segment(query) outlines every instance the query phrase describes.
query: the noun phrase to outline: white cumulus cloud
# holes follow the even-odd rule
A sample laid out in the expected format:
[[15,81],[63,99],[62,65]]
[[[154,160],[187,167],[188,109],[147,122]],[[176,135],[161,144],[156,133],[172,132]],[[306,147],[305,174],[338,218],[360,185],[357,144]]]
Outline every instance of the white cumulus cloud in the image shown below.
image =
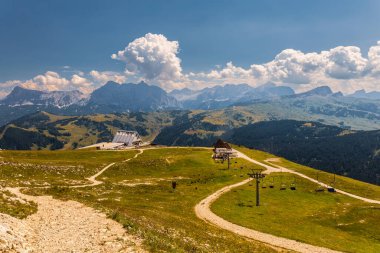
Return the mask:
[[51,71],[47,71],[46,73],[36,76],[31,79],[25,81],[17,80],[8,81],[4,83],[0,83],[0,98],[8,94],[14,87],[19,86],[28,89],[44,91],[74,90],[79,90],[84,93],[90,93],[93,89],[93,82],[86,78],[77,74],[72,75],[71,78],[67,79],[56,72]]
[[187,76],[192,80],[196,80],[192,82],[200,87],[212,86],[218,84],[233,83],[246,83],[255,86],[270,82],[280,85],[287,85],[298,91],[302,91],[323,85],[328,85],[335,91],[352,92],[358,89],[376,90],[380,89],[380,84],[376,78],[380,76],[380,41],[377,45],[370,47],[368,54],[368,58],[362,55],[360,48],[353,46],[339,46],[326,51],[306,53],[292,49],[286,49],[275,56],[273,60],[262,64],[253,64],[248,68],[244,68],[234,65],[230,61],[224,68],[217,68],[207,72],[191,73]]
[[367,66],[368,60],[362,56],[360,48],[352,46],[344,47],[340,46],[330,50],[327,54],[328,61],[326,67],[326,72],[330,77],[338,79],[347,79],[356,78],[362,76],[364,71],[365,71]]
[[368,54],[369,64],[370,73],[377,77],[380,77],[380,40],[379,42],[378,40],[377,45],[370,47]]
[[127,75],[120,73],[112,71],[101,71],[92,70],[89,74],[95,82],[100,83],[98,84],[102,85],[109,81],[113,81],[119,83],[123,83],[127,81]]
[[61,90],[66,90],[71,82],[65,78],[61,77],[58,73],[51,71],[47,71],[46,73],[42,75],[38,75],[31,80],[25,82],[22,86],[26,88],[40,90],[52,91]]
[[182,74],[181,61],[177,55],[179,51],[179,45],[178,41],[169,41],[164,35],[148,33],[143,37],[138,38],[131,42],[122,50],[112,55],[111,58],[117,60],[125,62],[126,66],[126,73],[129,75],[137,75],[149,82],[157,83],[164,88],[170,89],[175,87],[177,82],[183,78]]
[[87,73],[72,69],[68,66],[63,67],[63,73],[49,71],[25,81],[16,80],[0,83],[0,96],[6,94],[17,85],[32,89],[49,91],[58,90],[72,90],[77,89],[83,92],[88,93],[109,81],[114,81],[118,83],[145,81],[150,84],[157,85],[168,91],[186,87],[193,89],[198,89],[223,84],[237,84],[246,83],[253,86],[258,86],[270,82],[279,85],[287,85],[300,92],[323,85],[328,85],[335,91],[341,91],[349,93],[359,89],[366,89],[367,91],[380,90],[380,40],[370,48],[367,55],[361,53],[361,48],[354,46],[340,46],[318,52],[304,52],[293,49],[286,49],[280,52],[270,61],[259,64],[253,64],[248,67],[242,67],[234,64],[230,61],[223,65],[218,65],[213,69],[206,71],[183,73],[180,59],[178,55],[180,49],[178,41],[171,41],[163,35],[149,33],[144,36],[131,41],[125,48],[112,55],[111,58],[125,63],[125,70],[121,72],[93,70]]

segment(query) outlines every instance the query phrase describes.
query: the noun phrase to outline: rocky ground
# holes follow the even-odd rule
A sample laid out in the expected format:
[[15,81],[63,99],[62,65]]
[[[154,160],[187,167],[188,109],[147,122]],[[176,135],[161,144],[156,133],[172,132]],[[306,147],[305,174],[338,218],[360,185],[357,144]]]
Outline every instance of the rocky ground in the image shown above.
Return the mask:
[[[68,252],[72,253],[77,252],[111,253],[116,252],[144,252],[141,246],[141,240],[127,233],[122,225],[111,219],[107,218],[105,214],[99,212],[78,202],[72,201],[63,201],[54,199],[50,196],[33,196],[22,194],[19,188],[5,188],[13,194],[12,201],[17,201],[21,203],[33,202],[37,204],[38,208],[36,213],[28,216],[24,219],[18,219],[6,214],[0,214],[0,252],[11,252],[30,253],[34,252],[55,253]],[[91,183],[74,187],[84,187],[98,185],[104,183],[95,179],[98,176],[114,164],[113,162],[88,179]]]
[[93,209],[75,201],[63,201],[54,199],[49,196],[30,196],[22,194],[16,188],[11,191],[18,196],[27,200],[36,202],[38,205],[38,211],[23,220],[12,217],[8,215],[0,214],[0,252],[102,252],[106,253],[117,252],[143,252],[140,240],[126,233],[126,230],[117,222],[107,218],[105,215]]

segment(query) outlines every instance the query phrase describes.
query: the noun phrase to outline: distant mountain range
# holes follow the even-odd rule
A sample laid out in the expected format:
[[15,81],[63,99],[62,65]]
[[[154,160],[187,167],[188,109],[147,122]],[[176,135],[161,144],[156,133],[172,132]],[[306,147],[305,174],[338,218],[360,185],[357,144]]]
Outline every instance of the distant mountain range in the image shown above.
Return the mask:
[[120,84],[113,82],[109,82],[92,92],[86,99],[80,91],[62,91],[46,92],[26,89],[19,87],[15,87],[11,93],[2,100],[0,100],[0,126],[25,115],[40,111],[44,111],[61,115],[85,115],[97,113],[115,113],[145,111],[152,111],[169,110],[181,108],[181,104],[174,98],[170,96],[162,89],[156,86],[150,85],[143,82],[136,84],[130,83]]
[[362,90],[345,97],[341,92],[333,93],[328,86],[322,86],[306,92],[297,94],[288,86],[280,86],[270,83],[257,87],[252,87],[246,84],[216,86],[196,91],[188,89],[176,90],[169,93],[158,87],[143,82],[136,84],[131,83],[121,84],[109,82],[94,91],[87,98],[80,91],[62,91],[46,92],[26,89],[17,87],[6,97],[0,101],[0,126],[25,115],[40,111],[44,111],[58,115],[69,115],[74,116],[104,113],[146,112],[176,110],[209,110],[211,115],[217,110],[227,111],[231,108],[235,108],[254,119],[246,122],[281,119],[312,120],[347,128],[370,130],[379,128],[380,116],[380,99],[376,99],[376,92],[367,93]]
[[143,82],[136,84],[129,83],[123,84],[118,84],[114,82],[109,82],[93,92],[90,97],[86,107],[94,111],[107,113],[112,112],[145,111],[152,111],[176,109],[180,108],[180,103],[174,98],[168,95],[164,90],[157,86],[149,85]]
[[0,105],[4,105],[12,107],[19,106],[31,105],[42,106],[52,106],[62,108],[70,106],[76,104],[84,103],[84,94],[79,91],[57,91],[47,92],[27,89],[16,86],[9,95],[2,100],[0,100]]
[[372,99],[379,100],[380,98],[380,92],[375,91],[371,92],[367,92],[364,90],[359,90],[354,93],[349,95],[351,97],[361,98],[368,99]]
[[239,84],[235,85],[229,84],[222,86],[216,86],[196,91],[191,90],[186,88],[181,90],[175,90],[169,93],[173,97],[180,101],[185,109],[218,109],[227,107],[236,104],[234,103],[246,102],[259,101],[278,98],[295,94],[294,90],[289,87],[283,86],[277,86],[271,83],[255,88],[246,84]]
[[217,86],[196,91],[188,89],[176,90],[168,93],[158,87],[144,83],[134,84],[120,84],[109,82],[86,97],[79,91],[65,91],[43,92],[16,87],[7,97],[0,101],[0,148],[9,149],[72,149],[104,141],[111,141],[113,134],[117,129],[136,130],[146,140],[154,140],[156,144],[187,146],[209,146],[218,138],[223,138],[232,142],[271,152],[302,164],[325,170],[333,168],[338,173],[370,182],[380,173],[378,169],[380,149],[380,100],[375,92],[359,91],[345,97],[341,92],[333,93],[328,86],[322,86],[303,93],[296,94],[290,87],[268,84],[255,88],[246,84]]

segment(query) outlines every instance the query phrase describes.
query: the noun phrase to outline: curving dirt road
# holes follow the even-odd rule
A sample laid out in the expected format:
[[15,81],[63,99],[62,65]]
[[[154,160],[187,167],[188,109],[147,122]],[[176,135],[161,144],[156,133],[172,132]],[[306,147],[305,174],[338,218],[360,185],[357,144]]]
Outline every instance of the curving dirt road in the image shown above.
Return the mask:
[[[273,235],[261,232],[241,226],[232,223],[218,216],[211,211],[210,207],[214,201],[215,201],[222,195],[232,189],[248,183],[252,179],[247,179],[238,183],[224,187],[201,201],[195,207],[195,212],[198,217],[203,220],[224,229],[245,237],[281,248],[307,253],[333,253],[340,252],[328,248],[320,247]],[[255,160],[240,152],[235,150],[239,157],[266,168],[266,170],[262,173],[268,174],[281,171],[295,174],[323,186],[327,187],[327,185],[302,174],[283,167],[277,166],[274,167]],[[336,191],[351,197],[362,200],[366,202],[380,204],[380,201],[365,198],[355,195],[336,189]]]

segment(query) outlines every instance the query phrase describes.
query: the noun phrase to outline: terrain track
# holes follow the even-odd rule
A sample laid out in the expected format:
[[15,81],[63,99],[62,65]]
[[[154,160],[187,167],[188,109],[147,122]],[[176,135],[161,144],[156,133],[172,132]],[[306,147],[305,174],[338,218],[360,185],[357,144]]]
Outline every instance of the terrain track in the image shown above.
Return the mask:
[[[241,186],[251,181],[253,179],[249,178],[238,183],[224,187],[204,199],[195,206],[195,213],[200,219],[241,236],[268,244],[277,247],[304,253],[335,253],[340,252],[330,249],[312,245],[281,237],[276,236],[258,231],[234,224],[218,216],[211,211],[210,207],[220,196],[234,188]],[[273,172],[285,172],[292,173],[325,187],[329,187],[327,185],[295,171],[277,165],[271,166],[255,160],[240,152],[235,150],[239,157],[256,164],[267,169],[262,173],[269,174]],[[380,201],[365,198],[336,189],[337,192],[370,203],[380,204]],[[271,164],[268,160],[267,162]]]
[[[272,163],[270,161],[266,160],[266,162],[278,168],[284,172],[291,173],[299,176],[313,182],[322,186],[326,188],[331,187],[330,185],[326,184],[314,179],[307,176],[301,173],[291,170]],[[334,188],[336,192],[350,197],[353,198],[369,203],[378,204],[380,204],[380,201],[362,197],[354,194],[349,193],[339,189]]]
[[[96,252],[102,253],[125,252],[145,252],[141,247],[141,240],[131,235],[127,234],[125,229],[117,222],[106,217],[106,215],[75,201],[63,201],[54,199],[50,196],[32,196],[21,193],[19,188],[6,188],[20,198],[37,203],[38,207],[37,212],[20,221],[20,223],[31,231],[22,238],[21,244],[31,252]],[[69,188],[76,188],[96,186],[104,183],[95,179],[116,163],[111,163],[94,175],[89,178],[90,184],[70,186]],[[144,150],[139,150],[140,152],[133,157],[124,161],[125,162],[137,158]],[[9,219],[14,218],[9,216]]]
[[[88,180],[92,183],[88,184],[78,185],[73,186],[69,186],[69,188],[79,188],[95,186],[102,184],[104,182],[96,180],[97,176],[98,177],[108,169],[114,165],[116,163],[112,163],[108,165],[101,170],[99,172],[88,178],[86,179]],[[139,153],[138,153],[132,158],[127,159],[122,162],[127,162],[131,160],[136,158],[144,152],[144,150],[142,149],[138,149]]]
[[[63,201],[54,199],[50,196],[31,196],[20,193],[19,188],[7,188],[19,197],[27,200],[36,202],[38,205],[38,212],[21,221],[24,225],[31,229],[34,233],[25,236],[25,243],[31,246],[32,252],[144,252],[141,248],[141,242],[139,239],[127,234],[120,224],[108,218],[103,214],[89,207],[74,201]],[[333,250],[321,247],[315,246],[257,231],[240,226],[227,221],[213,213],[210,209],[211,204],[222,195],[232,189],[248,183],[251,179],[247,179],[237,183],[223,188],[204,199],[195,206],[195,213],[199,218],[219,227],[244,237],[259,241],[273,246],[299,252],[322,253],[334,253],[339,252]],[[238,151],[238,157],[266,168],[264,173],[268,174],[274,172],[285,172],[292,173],[319,184],[327,188],[327,185],[302,174],[265,161],[273,166],[268,165],[255,160]],[[101,184],[104,182],[95,179],[116,163],[111,163],[89,178],[90,183],[81,185],[70,186],[70,188],[93,187]],[[365,198],[358,196],[336,189],[339,193],[371,203],[380,204],[380,201]],[[125,162],[136,158],[145,151],[139,148],[139,152],[132,158],[125,160]]]

